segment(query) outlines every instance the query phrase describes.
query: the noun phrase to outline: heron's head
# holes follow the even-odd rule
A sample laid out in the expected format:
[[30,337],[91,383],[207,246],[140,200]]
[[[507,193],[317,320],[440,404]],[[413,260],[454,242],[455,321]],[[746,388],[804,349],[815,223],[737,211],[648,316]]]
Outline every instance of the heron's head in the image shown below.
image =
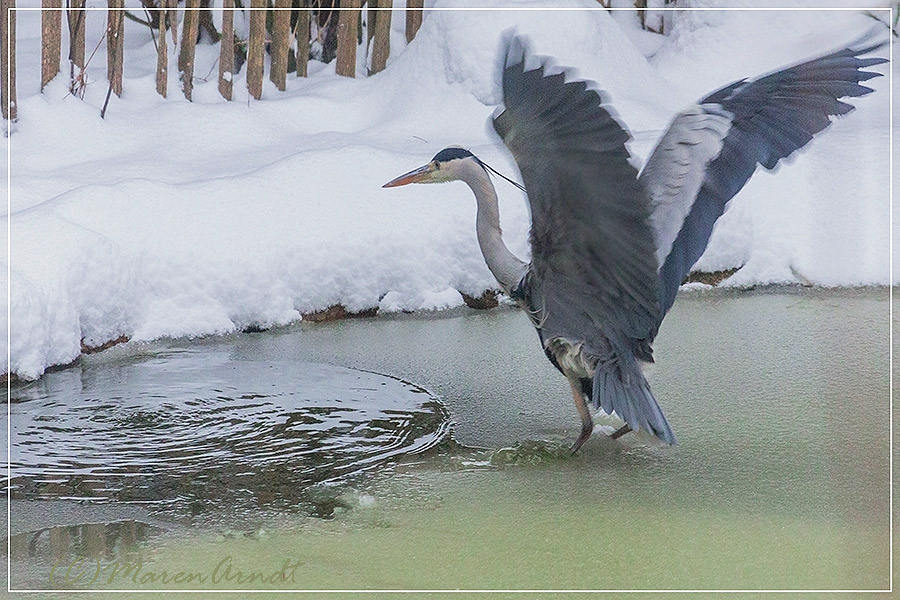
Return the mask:
[[395,187],[415,183],[439,183],[465,179],[469,173],[473,173],[473,168],[477,167],[478,171],[484,172],[485,168],[484,164],[469,151],[459,147],[448,147],[437,153],[428,164],[413,170],[398,177],[383,185],[384,188]]

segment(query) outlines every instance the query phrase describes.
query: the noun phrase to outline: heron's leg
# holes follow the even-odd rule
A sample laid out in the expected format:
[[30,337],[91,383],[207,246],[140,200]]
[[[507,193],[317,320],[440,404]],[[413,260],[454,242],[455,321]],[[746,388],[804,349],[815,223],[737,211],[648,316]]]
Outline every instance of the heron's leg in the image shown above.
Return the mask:
[[632,431],[631,427],[627,423],[608,436],[612,439],[616,439]]
[[570,385],[572,389],[575,405],[582,422],[581,432],[571,448],[572,453],[577,452],[587,439],[591,436],[594,426],[591,415],[579,384],[570,380]]

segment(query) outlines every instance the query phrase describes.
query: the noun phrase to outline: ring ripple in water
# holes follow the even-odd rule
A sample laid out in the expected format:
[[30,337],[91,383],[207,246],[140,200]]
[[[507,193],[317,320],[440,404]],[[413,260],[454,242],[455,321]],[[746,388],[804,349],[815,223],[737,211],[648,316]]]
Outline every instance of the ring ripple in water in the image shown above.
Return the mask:
[[48,498],[86,498],[144,502],[165,510],[201,512],[205,505],[225,503],[250,506],[289,507],[302,504],[312,484],[335,481],[403,454],[420,452],[442,441],[450,425],[445,408],[422,388],[388,376],[329,365],[286,361],[234,361],[224,352],[168,352],[127,364],[99,365],[50,373],[37,382],[11,391],[11,457],[13,498],[27,499]]

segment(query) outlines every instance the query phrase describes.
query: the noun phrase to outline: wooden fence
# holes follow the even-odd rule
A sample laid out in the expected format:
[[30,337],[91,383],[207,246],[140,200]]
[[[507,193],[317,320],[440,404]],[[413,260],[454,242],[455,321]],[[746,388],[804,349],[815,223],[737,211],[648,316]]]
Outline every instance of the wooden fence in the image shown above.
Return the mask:
[[[262,95],[266,52],[271,56],[269,77],[278,90],[285,91],[288,73],[306,77],[314,37],[326,63],[336,58],[336,73],[353,78],[356,73],[356,52],[364,38],[367,51],[371,47],[367,73],[371,75],[385,69],[389,51],[393,0],[368,0],[365,10],[361,0],[223,0],[221,31],[215,28],[208,0],[140,0],[145,19],[124,8],[124,0],[107,0],[106,21],[107,77],[109,84],[101,116],[105,113],[111,94],[121,95],[123,90],[124,20],[129,19],[142,23],[150,29],[157,51],[156,91],[165,98],[168,93],[169,54],[178,51],[177,66],[180,73],[181,91],[189,101],[193,95],[195,49],[199,39],[220,44],[218,90],[225,99],[232,100],[234,74],[246,67],[246,83],[250,96],[259,100]],[[41,89],[59,74],[64,27],[69,38],[69,90],[74,96],[83,97],[86,81],[85,70],[104,40],[99,40],[91,53],[86,55],[84,22],[88,14],[98,12],[85,10],[85,0],[40,0],[41,1]],[[3,119],[15,120],[17,112],[16,95],[16,0],[0,0],[0,101]],[[663,34],[662,14],[666,7],[674,6],[678,0],[632,0],[642,26],[648,30]],[[407,44],[413,40],[422,23],[424,0],[406,0],[405,25]],[[249,34],[246,41],[235,35],[233,13],[249,9]],[[648,5],[661,3],[664,10],[648,10]],[[612,0],[596,0],[602,7],[609,8]],[[367,26],[364,32],[361,26],[363,11]]]
[[[124,54],[124,22],[126,18],[141,22],[149,28],[157,49],[156,91],[163,97],[167,97],[169,53],[177,50],[182,94],[190,101],[193,87],[195,47],[201,36],[220,43],[218,89],[224,98],[232,100],[234,74],[245,66],[247,87],[252,98],[261,99],[266,52],[271,56],[269,77],[278,90],[285,90],[288,73],[306,77],[313,35],[328,60],[333,45],[337,74],[355,77],[357,48],[364,37],[372,53],[368,73],[374,74],[385,68],[390,49],[391,0],[369,0],[366,15],[366,32],[361,29],[361,0],[249,0],[249,37],[243,41],[234,34],[234,12],[244,10],[241,0],[223,0],[221,32],[215,29],[207,0],[184,0],[180,8],[177,0],[142,0],[144,16],[136,16],[134,10],[124,10],[124,0],[107,0],[106,21],[107,77],[109,85],[101,116],[105,113],[111,94],[122,95]],[[91,12],[84,10],[85,0],[55,0],[42,0],[41,23],[41,89],[59,74],[64,23],[69,41],[69,91],[80,98],[84,94],[85,70],[94,53],[86,57],[84,21]],[[0,0],[0,64],[2,117],[14,121],[17,116],[15,43],[16,11],[15,0]],[[406,38],[411,42],[421,25],[424,0],[406,0]],[[179,35],[179,11],[182,15]],[[95,52],[103,40],[98,40]]]

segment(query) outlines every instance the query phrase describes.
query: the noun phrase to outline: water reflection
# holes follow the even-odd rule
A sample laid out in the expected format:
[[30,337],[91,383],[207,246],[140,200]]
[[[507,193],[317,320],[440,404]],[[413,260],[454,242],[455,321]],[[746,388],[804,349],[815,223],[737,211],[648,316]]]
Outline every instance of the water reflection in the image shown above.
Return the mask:
[[153,535],[160,534],[162,530],[149,524],[134,520],[127,520],[111,523],[94,523],[51,527],[21,533],[10,536],[11,559],[15,560],[34,559],[45,561],[65,561],[75,557],[110,560],[136,560],[139,556],[140,544]]
[[223,501],[233,506],[316,506],[309,498],[309,487],[378,465],[399,454],[419,452],[442,440],[448,429],[447,413],[438,401],[414,385],[382,375],[321,364],[290,362],[231,361],[225,352],[172,351],[121,364],[53,372],[34,384],[12,389],[11,439],[12,495],[13,499],[86,498],[148,503],[180,513],[198,514]]

